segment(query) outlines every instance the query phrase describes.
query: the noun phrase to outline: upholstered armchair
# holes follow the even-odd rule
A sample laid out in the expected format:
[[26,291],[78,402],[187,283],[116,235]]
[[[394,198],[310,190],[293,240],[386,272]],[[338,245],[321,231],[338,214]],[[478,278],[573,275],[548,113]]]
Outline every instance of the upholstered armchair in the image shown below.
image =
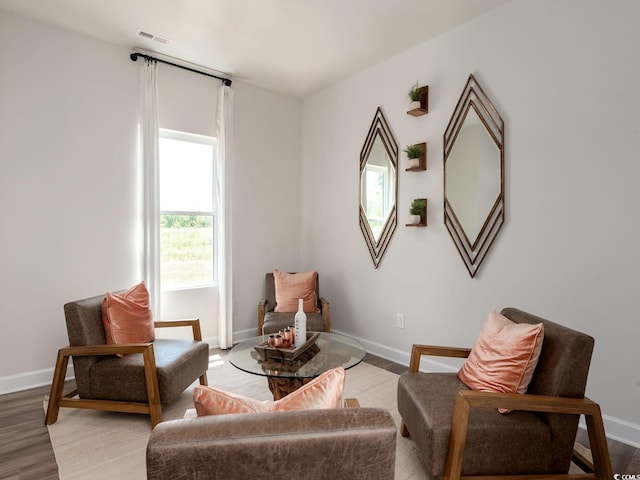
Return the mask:
[[316,410],[233,414],[209,416],[163,422],[153,430],[147,445],[147,480],[181,479],[234,480],[271,480],[284,478],[314,480],[391,480],[395,477],[396,426],[388,410],[375,408],[344,408]]
[[[206,385],[209,359],[209,345],[202,341],[199,320],[158,321],[153,323],[156,328],[179,327],[191,327],[194,340],[156,338],[153,342],[126,344],[107,344],[102,317],[103,295],[67,303],[64,307],[68,336],[70,345],[59,350],[57,358],[45,422],[47,425],[57,422],[59,407],[80,408],[149,414],[152,427],[162,422],[162,407],[172,402],[192,383],[199,378],[200,384]],[[63,390],[68,361],[71,356],[73,361],[77,389],[63,396]]]
[[[592,337],[514,308],[506,308],[501,313],[515,323],[544,324],[544,337],[539,358],[526,394],[491,393],[471,390],[453,373],[419,373],[420,359],[424,355],[466,358],[472,349],[416,345],[412,349],[409,372],[400,377],[398,387],[398,409],[402,418],[401,435],[412,438],[421,454],[429,475],[452,479],[488,476],[513,475],[508,478],[553,478],[549,475],[564,475],[569,471],[580,414],[585,416],[594,463],[586,466],[596,473],[584,478],[612,479],[611,465],[599,406],[584,396],[594,341]],[[498,408],[514,410],[505,415],[498,412]]]
[[[263,335],[276,333],[281,329],[294,325],[295,312],[275,312],[276,302],[276,290],[274,276],[274,272],[266,273],[265,282],[265,298],[260,301],[258,305],[258,316],[257,327],[258,335]],[[316,273],[316,294],[318,306],[320,313],[306,313],[307,321],[307,330],[311,331],[330,332],[330,303],[319,295],[319,277]]]

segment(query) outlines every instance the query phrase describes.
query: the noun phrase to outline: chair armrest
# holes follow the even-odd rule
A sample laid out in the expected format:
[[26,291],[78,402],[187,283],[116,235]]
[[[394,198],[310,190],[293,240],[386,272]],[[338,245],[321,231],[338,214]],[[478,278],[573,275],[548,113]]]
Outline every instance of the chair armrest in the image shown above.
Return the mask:
[[426,345],[414,344],[412,348],[409,370],[410,373],[417,373],[419,370],[420,361],[422,355],[431,356],[440,356],[460,358],[467,358],[471,352],[471,348],[447,347]]
[[153,343],[133,343],[131,344],[120,344],[77,346],[69,346],[59,349],[59,354],[66,356],[102,356],[119,355],[142,353],[150,349],[153,351]]
[[179,319],[181,320],[159,321],[154,322],[154,327],[157,328],[180,327],[187,326],[191,326],[193,334],[193,339],[197,341],[202,341],[202,337],[199,319]]
[[598,404],[585,397],[579,398],[524,394],[516,394],[462,390],[457,393],[451,428],[447,461],[444,478],[449,479],[460,478],[463,452],[465,444],[469,417],[471,408],[498,408],[559,414],[581,414],[585,416],[593,460],[593,468],[598,479],[605,480],[612,478],[612,473],[608,448],[600,408]]
[[474,391],[472,390],[462,390],[458,392],[458,396],[463,398],[471,408],[505,408],[511,410],[518,410],[553,413],[568,414],[594,414],[596,409],[599,410],[599,406],[596,403],[585,397],[580,398],[525,394]]
[[[153,343],[133,343],[128,344],[93,345],[83,346],[69,346],[59,349],[57,356],[50,392],[50,396],[44,423],[49,426],[57,421],[59,407],[73,406],[80,408],[98,408],[116,411],[150,413],[153,426],[162,421],[162,414]],[[143,408],[133,403],[127,403],[126,407],[115,407],[118,403],[105,400],[81,399],[71,398],[77,394],[76,390],[62,397],[69,356],[102,356],[123,355],[127,354],[142,354],[143,359],[145,380],[148,398],[148,404]]]

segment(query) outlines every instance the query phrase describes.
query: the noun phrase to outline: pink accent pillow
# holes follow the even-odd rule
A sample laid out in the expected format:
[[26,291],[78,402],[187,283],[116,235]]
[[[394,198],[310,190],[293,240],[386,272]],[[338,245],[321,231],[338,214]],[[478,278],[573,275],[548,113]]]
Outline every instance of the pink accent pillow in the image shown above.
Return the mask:
[[102,318],[105,331],[107,344],[145,343],[155,341],[155,336],[153,316],[149,306],[149,294],[143,281],[124,292],[116,294],[107,291],[102,306]]
[[241,395],[225,392],[214,387],[197,385],[194,389],[193,394],[194,403],[198,416],[202,416],[235,413],[256,413],[270,411],[287,411],[313,409],[323,409],[340,408],[342,404],[342,395],[345,378],[345,370],[341,367],[337,367],[322,374],[280,400],[274,401],[258,401]]
[[275,268],[274,273],[276,303],[275,312],[297,312],[298,308],[298,299],[303,298],[303,308],[304,312],[315,313],[319,313],[320,311],[317,305],[316,285],[317,271],[304,272],[298,273],[285,273]]
[[193,399],[196,411],[198,416],[202,416],[239,413],[256,413],[269,411],[274,401],[259,401],[237,394],[230,393],[210,386],[197,385],[193,391]]
[[[492,310],[469,356],[458,373],[458,378],[473,390],[525,394],[532,378],[541,351],[544,334],[543,323],[536,324],[516,323]],[[501,413],[507,413],[505,409],[500,409]]]

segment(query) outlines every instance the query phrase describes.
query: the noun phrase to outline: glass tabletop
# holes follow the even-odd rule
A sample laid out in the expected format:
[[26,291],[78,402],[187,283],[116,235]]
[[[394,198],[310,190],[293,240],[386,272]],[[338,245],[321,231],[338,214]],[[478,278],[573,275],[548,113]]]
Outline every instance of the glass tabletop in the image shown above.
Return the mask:
[[362,345],[349,337],[333,333],[320,332],[314,347],[294,360],[269,359],[263,360],[254,347],[267,341],[268,335],[256,337],[246,340],[234,346],[231,350],[228,357],[229,362],[237,368],[249,373],[269,377],[294,378],[310,378],[315,377],[326,371],[338,366],[348,369],[353,367],[362,361],[366,352]]

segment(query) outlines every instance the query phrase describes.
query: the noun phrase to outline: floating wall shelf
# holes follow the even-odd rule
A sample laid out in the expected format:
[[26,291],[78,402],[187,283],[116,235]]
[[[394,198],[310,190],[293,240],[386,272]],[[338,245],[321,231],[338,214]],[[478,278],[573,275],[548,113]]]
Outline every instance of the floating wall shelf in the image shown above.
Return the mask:
[[420,147],[422,152],[419,158],[418,156],[419,162],[418,166],[406,168],[406,172],[414,172],[423,171],[427,170],[427,146],[426,142],[415,144]]
[[417,108],[407,111],[407,114],[414,116],[420,116],[428,114],[428,97],[429,89],[428,85],[420,87],[420,108]]
[[427,225],[427,200],[428,199],[425,198],[416,200],[424,200],[425,204],[425,209],[424,213],[420,216],[421,218],[419,223],[415,224],[406,224],[407,227],[426,227]]

